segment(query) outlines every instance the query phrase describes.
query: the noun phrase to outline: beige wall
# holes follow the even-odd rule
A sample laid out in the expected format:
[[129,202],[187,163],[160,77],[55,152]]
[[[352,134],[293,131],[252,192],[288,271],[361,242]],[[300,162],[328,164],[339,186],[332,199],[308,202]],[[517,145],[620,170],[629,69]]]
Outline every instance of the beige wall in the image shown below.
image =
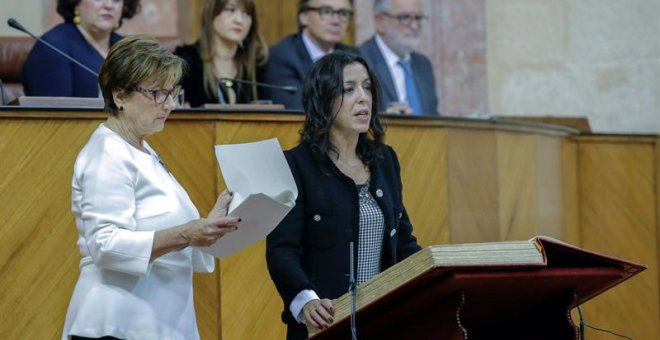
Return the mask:
[[42,9],[41,0],[0,0],[0,36],[23,36],[24,34],[14,29],[9,27],[6,23],[8,19],[13,17],[24,25],[28,29],[35,32],[40,32],[43,30]]
[[490,111],[495,114],[543,116],[548,115],[571,116],[587,116],[595,132],[637,132],[660,133],[660,19],[660,0],[632,0],[628,1],[606,0],[499,0],[488,1],[486,7],[488,85]]

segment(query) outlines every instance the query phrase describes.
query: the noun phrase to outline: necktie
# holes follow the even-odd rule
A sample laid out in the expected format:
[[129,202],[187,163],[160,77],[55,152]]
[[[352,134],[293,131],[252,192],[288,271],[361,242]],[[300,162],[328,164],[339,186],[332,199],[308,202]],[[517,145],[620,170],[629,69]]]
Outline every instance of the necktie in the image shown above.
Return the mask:
[[423,112],[418,90],[414,80],[413,73],[409,60],[400,60],[397,64],[401,66],[404,72],[406,95],[406,99],[408,103],[412,109],[415,115],[421,115]]

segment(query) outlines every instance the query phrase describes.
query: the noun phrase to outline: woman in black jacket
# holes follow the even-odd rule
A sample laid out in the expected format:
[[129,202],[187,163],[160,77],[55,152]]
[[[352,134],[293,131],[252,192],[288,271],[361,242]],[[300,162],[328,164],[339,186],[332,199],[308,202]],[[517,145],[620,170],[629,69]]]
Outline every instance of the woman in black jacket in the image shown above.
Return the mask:
[[412,227],[403,204],[399,162],[394,150],[382,142],[384,133],[378,114],[378,83],[365,60],[354,54],[336,51],[316,62],[308,74],[303,86],[303,104],[306,115],[300,144],[285,154],[298,187],[299,195],[294,208],[267,238],[267,263],[271,277],[284,301],[283,321],[288,325],[287,339],[307,339],[306,324],[323,329],[333,322],[334,309],[331,300],[347,292],[349,280],[349,256],[350,242],[354,244],[355,272],[358,285],[419,250],[416,239],[412,234]]

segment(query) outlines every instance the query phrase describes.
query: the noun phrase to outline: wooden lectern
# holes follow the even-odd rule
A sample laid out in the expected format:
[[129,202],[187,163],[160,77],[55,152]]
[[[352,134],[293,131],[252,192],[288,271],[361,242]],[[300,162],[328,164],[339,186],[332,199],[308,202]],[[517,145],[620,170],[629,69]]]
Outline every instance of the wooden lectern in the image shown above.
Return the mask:
[[[580,332],[571,319],[570,310],[643,270],[645,266],[587,251],[547,237],[537,237],[527,242],[500,242],[476,244],[431,246],[392,267],[358,287],[356,322],[358,339],[577,339]],[[330,328],[313,334],[311,339],[350,339],[351,296],[346,294],[335,301],[336,321]]]

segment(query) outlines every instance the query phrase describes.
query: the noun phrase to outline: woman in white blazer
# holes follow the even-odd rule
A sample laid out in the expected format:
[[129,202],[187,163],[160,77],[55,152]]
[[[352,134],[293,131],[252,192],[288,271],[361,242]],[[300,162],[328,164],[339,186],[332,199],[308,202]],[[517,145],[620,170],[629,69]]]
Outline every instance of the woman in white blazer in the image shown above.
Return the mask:
[[227,207],[231,199],[231,193],[222,193],[207,218],[202,218],[186,193],[144,138],[162,130],[166,119],[175,105],[179,82],[185,62],[152,40],[141,37],[128,37],[113,45],[101,69],[99,81],[109,118],[96,129],[76,159],[72,183],[72,207],[79,233],[78,245],[82,256],[79,278],[72,296],[65,322],[62,339],[104,338],[111,339],[199,339],[194,308],[192,282],[193,272],[213,272],[214,258],[191,247],[208,246],[227,233],[237,228],[239,219],[226,217]]

